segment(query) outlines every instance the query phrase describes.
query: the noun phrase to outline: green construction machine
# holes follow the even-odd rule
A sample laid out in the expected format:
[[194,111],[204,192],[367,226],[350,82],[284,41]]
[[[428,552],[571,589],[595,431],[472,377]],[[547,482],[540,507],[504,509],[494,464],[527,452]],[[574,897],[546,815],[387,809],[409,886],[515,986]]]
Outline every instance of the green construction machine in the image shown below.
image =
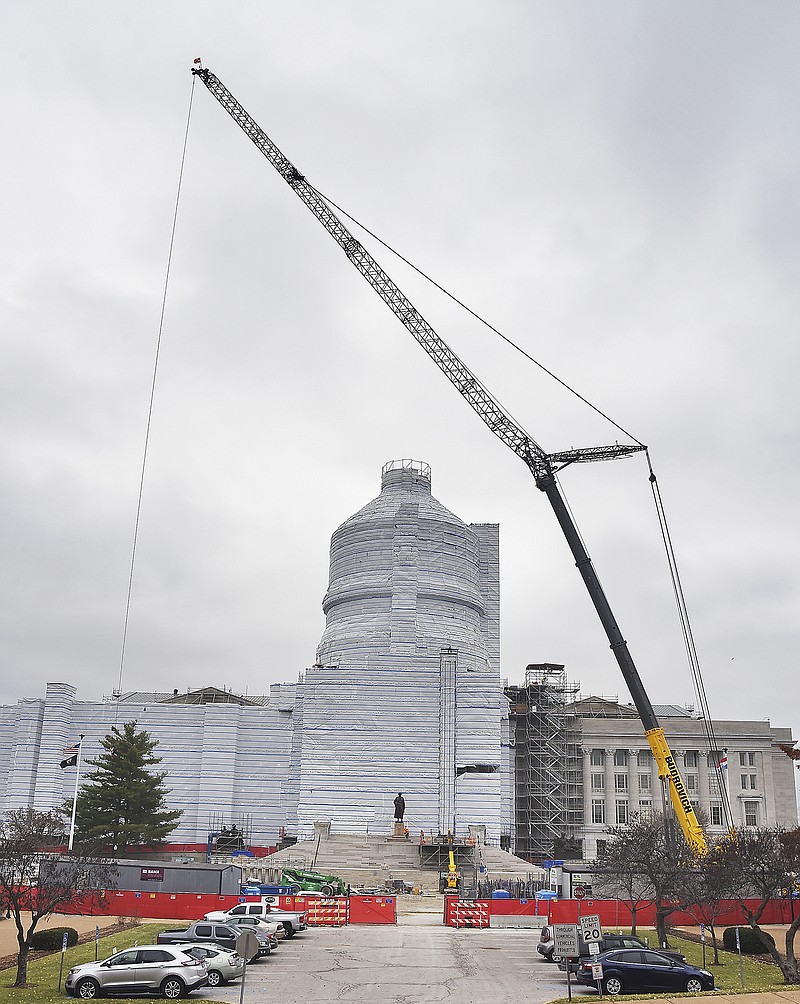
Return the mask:
[[298,893],[307,892],[318,892],[325,896],[346,895],[346,885],[342,880],[335,876],[323,874],[315,871],[288,868],[284,868],[282,872],[281,881],[282,886],[295,886]]

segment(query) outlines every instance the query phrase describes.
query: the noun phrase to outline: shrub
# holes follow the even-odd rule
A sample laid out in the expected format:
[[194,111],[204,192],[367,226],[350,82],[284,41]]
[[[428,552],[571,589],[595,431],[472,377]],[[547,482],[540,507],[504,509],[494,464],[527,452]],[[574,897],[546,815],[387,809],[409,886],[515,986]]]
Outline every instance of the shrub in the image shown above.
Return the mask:
[[[738,927],[739,933],[741,950],[743,954],[763,954],[768,951],[762,939],[766,938],[774,947],[775,942],[773,937],[766,931],[762,931],[760,936],[755,930],[749,927]],[[734,952],[737,950],[736,941],[736,927],[730,927],[723,931],[723,945],[726,950]]]
[[78,943],[78,933],[76,929],[65,927],[54,927],[34,932],[30,941],[30,949],[46,951],[55,951],[61,949],[64,935],[67,934],[67,942],[68,948]]

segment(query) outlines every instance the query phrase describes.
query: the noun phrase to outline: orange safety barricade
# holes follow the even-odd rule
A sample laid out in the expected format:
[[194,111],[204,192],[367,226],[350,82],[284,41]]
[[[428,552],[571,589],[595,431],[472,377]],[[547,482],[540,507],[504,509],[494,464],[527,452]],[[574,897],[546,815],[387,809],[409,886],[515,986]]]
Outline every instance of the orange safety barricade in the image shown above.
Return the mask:
[[446,922],[448,926],[460,927],[489,928],[490,910],[489,902],[483,901],[461,901],[452,897],[447,902],[447,917]]
[[346,896],[336,898],[327,898],[313,899],[308,902],[304,910],[308,926],[345,926],[348,922],[348,902]]

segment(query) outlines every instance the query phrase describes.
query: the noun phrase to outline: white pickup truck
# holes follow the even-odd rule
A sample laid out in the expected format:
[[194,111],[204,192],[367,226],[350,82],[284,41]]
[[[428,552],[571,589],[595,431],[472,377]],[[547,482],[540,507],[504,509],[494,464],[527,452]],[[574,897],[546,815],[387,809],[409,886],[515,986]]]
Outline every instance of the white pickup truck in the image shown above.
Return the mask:
[[305,914],[301,912],[285,911],[264,902],[246,902],[238,905],[226,911],[211,912],[203,917],[206,921],[226,923],[236,923],[237,919],[245,917],[251,917],[282,924],[287,938],[291,938],[297,933],[306,929],[307,925]]

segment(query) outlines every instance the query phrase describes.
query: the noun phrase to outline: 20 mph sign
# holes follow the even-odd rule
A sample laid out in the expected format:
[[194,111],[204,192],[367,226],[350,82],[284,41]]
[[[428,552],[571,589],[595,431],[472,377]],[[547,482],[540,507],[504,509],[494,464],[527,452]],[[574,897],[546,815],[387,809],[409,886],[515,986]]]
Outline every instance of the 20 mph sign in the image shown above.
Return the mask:
[[598,943],[602,938],[602,930],[599,915],[588,915],[580,918],[581,936],[584,941],[589,942],[597,941]]

